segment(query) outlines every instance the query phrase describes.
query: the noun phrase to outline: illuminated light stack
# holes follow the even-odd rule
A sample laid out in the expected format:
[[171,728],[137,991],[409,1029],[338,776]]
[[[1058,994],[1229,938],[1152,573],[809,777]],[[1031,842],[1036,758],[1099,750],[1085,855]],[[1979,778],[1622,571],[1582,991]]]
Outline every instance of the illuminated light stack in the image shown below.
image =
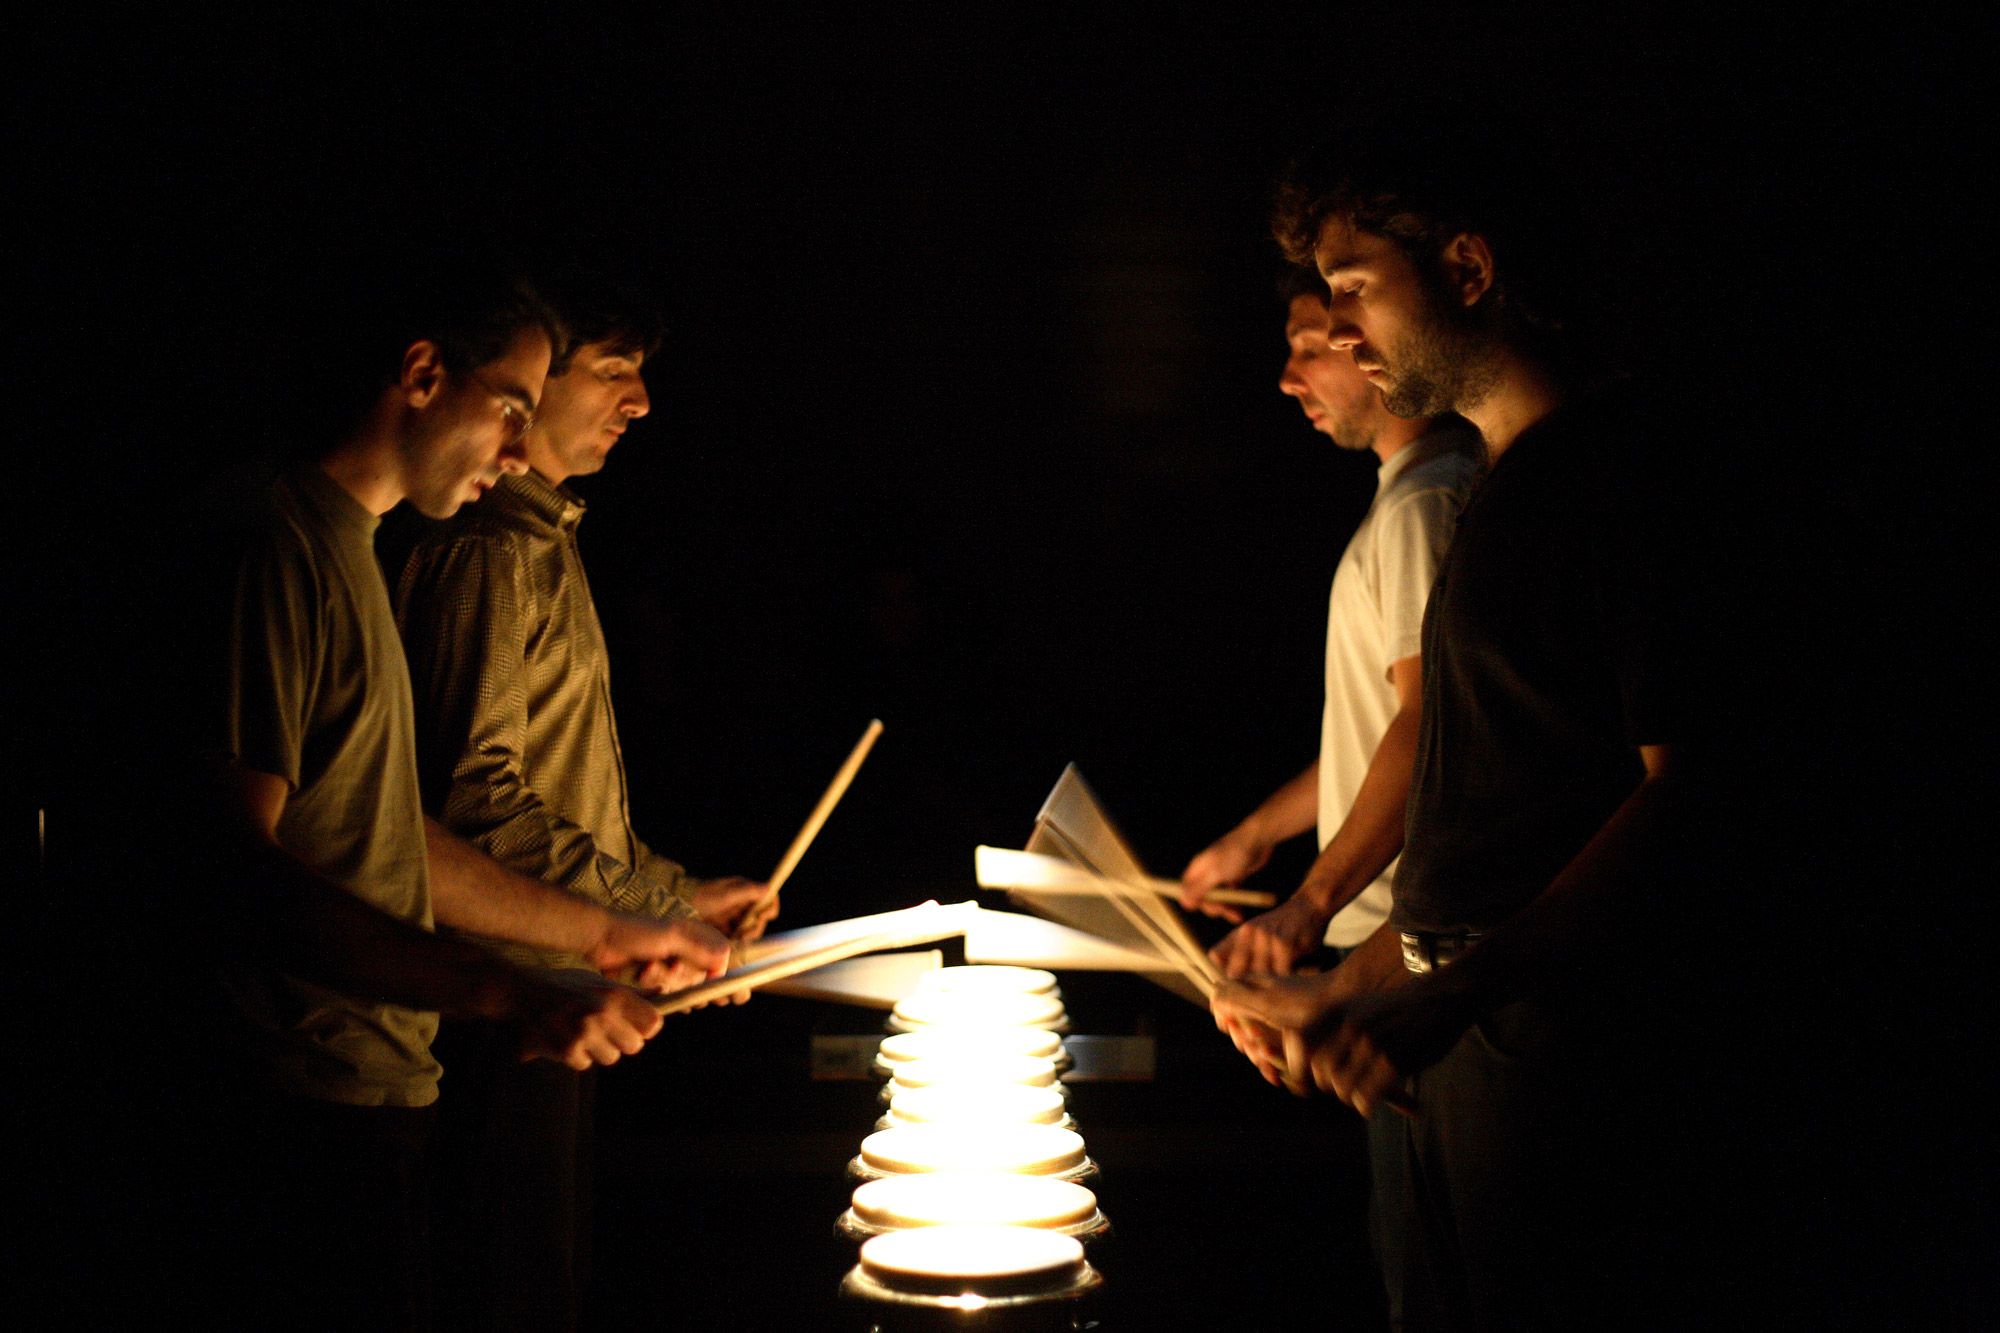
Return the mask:
[[1000,1054],[947,1055],[906,1062],[896,1066],[884,1089],[885,1099],[913,1089],[951,1085],[1004,1084],[1057,1089],[1062,1092],[1053,1060],[1043,1057]]
[[906,1032],[934,1028],[976,1029],[983,1028],[1028,1027],[1060,1032],[1067,1027],[1067,1014],[1058,996],[996,991],[921,991],[895,1003],[889,1023],[893,1031]]
[[910,1061],[944,1057],[980,1057],[998,1055],[1034,1056],[1051,1060],[1059,1072],[1072,1063],[1058,1033],[1041,1028],[973,1028],[932,1027],[893,1035],[883,1040],[873,1066],[879,1074],[889,1074]]
[[982,1124],[1025,1123],[1074,1128],[1062,1094],[1056,1087],[977,1084],[973,1085],[932,1085],[895,1093],[876,1129],[919,1124]]
[[1033,994],[1060,998],[1055,974],[1041,969],[1002,965],[970,965],[935,969],[922,975],[918,982],[918,993],[979,994]]
[[1059,1069],[1071,1063],[1058,1035],[1068,1020],[1054,974],[1032,967],[970,966],[927,972],[917,991],[896,1005],[874,1067],[887,1077],[881,1096],[888,1109],[849,1166],[849,1174],[862,1181],[838,1226],[843,1236],[863,1242],[859,1262],[843,1283],[843,1292],[867,1299],[950,1309],[976,1310],[1073,1297],[1102,1283],[1080,1244],[1109,1231],[1088,1183],[1098,1174],[1068,1113]]

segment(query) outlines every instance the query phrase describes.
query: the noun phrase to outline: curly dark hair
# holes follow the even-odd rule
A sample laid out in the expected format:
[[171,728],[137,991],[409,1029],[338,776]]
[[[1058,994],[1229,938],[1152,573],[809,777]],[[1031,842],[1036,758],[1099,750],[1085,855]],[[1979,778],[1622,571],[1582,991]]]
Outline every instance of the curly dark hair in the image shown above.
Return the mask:
[[1289,262],[1313,266],[1318,241],[1332,221],[1393,241],[1427,274],[1435,273],[1444,247],[1459,234],[1474,233],[1485,238],[1496,256],[1496,279],[1488,298],[1503,334],[1548,356],[1566,356],[1578,305],[1566,266],[1554,260],[1573,248],[1558,237],[1565,224],[1556,194],[1534,179],[1515,147],[1475,136],[1402,138],[1356,131],[1296,157],[1280,178],[1274,197],[1271,232]]
[[566,338],[557,344],[549,374],[562,374],[579,348],[591,344],[608,344],[614,351],[650,358],[658,352],[666,332],[656,305],[637,284],[598,269],[566,265],[545,277],[543,289],[565,325]]

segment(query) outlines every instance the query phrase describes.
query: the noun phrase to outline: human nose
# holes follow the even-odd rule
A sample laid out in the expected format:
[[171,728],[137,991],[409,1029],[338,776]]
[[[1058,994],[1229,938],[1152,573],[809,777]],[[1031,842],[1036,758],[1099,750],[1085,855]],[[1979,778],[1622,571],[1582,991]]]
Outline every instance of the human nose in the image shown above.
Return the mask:
[[523,475],[528,469],[525,433],[502,446],[498,456],[497,464],[501,472],[511,475]]
[[1279,386],[1281,393],[1297,397],[1305,397],[1308,389],[1298,368],[1298,358],[1295,354],[1286,360],[1281,375]]
[[621,402],[620,409],[628,418],[635,418],[646,416],[650,410],[650,397],[643,380],[635,380],[634,385]]
[[1335,351],[1350,351],[1363,341],[1362,333],[1357,324],[1350,321],[1337,320],[1328,327],[1327,346]]

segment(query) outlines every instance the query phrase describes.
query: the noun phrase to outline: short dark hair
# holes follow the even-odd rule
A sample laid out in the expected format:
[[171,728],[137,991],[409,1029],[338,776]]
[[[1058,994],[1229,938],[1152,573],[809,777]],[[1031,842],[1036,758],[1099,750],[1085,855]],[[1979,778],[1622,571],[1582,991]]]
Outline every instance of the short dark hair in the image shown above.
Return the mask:
[[337,441],[385,388],[398,381],[403,353],[417,341],[435,342],[446,371],[461,377],[500,357],[527,330],[540,328],[554,350],[564,346],[568,336],[559,316],[518,266],[502,256],[471,244],[430,242],[404,246],[375,245],[327,260],[304,282],[299,314],[306,325],[299,341],[302,444],[319,449]]
[[1396,243],[1426,273],[1434,272],[1445,246],[1459,234],[1474,233],[1486,238],[1496,255],[1496,278],[1490,297],[1504,334],[1547,356],[1569,355],[1571,327],[1578,313],[1572,267],[1563,261],[1577,249],[1559,236],[1567,221],[1558,194],[1527,165],[1518,144],[1480,135],[1400,136],[1357,130],[1296,157],[1283,174],[1275,193],[1271,231],[1285,257],[1294,264],[1315,265],[1317,245],[1327,225],[1335,221]]
[[608,344],[612,351],[649,358],[657,353],[666,333],[656,304],[635,282],[594,269],[568,266],[545,276],[544,291],[564,324],[566,338],[555,346],[550,374],[563,373],[575,353],[586,344]]

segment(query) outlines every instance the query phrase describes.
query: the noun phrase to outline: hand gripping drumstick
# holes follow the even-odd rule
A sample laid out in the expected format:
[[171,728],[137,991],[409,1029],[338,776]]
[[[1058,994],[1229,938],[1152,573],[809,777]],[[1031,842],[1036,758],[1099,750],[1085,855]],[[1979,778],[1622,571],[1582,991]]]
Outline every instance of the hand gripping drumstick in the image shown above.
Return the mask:
[[744,916],[754,916],[775,900],[782,885],[792,872],[858,772],[884,727],[880,719],[874,719],[839,770],[774,870],[765,893]]

